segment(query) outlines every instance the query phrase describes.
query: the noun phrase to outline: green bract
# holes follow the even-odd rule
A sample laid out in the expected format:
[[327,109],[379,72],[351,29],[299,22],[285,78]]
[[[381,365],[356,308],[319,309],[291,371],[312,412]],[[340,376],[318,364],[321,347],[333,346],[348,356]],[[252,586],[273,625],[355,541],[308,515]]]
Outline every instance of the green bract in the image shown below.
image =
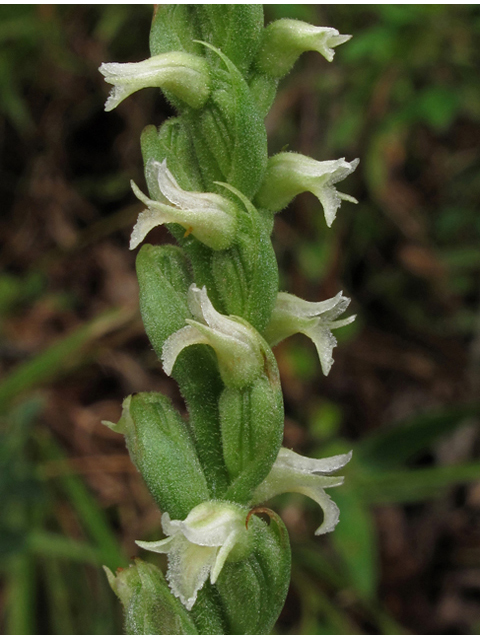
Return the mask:
[[[108,581],[124,606],[127,634],[269,634],[281,611],[289,587],[291,558],[287,531],[279,516],[259,505],[277,494],[294,491],[314,498],[325,514],[316,534],[330,532],[338,523],[339,511],[324,489],[342,484],[343,478],[330,475],[348,463],[351,453],[315,461],[282,448],[284,412],[279,372],[271,346],[301,331],[315,342],[324,374],[330,370],[335,339],[331,331],[352,321],[353,317],[338,320],[350,301],[341,294],[315,304],[278,291],[278,269],[271,241],[274,215],[304,190],[314,193],[322,204],[327,225],[331,226],[342,200],[357,202],[353,198],[338,191],[334,185],[354,171],[359,161],[319,161],[291,152],[268,157],[264,118],[274,99],[279,78],[286,74],[303,51],[316,50],[331,62],[335,47],[350,39],[332,28],[316,27],[294,20],[280,20],[264,28],[262,5],[157,5],[150,37],[151,58],[137,63],[105,63],[99,69],[113,88],[105,107],[108,112],[134,92],[145,87],[159,87],[178,113],[159,127],[146,126],[141,139],[148,196],[132,182],[133,192],[145,205],[132,231],[130,249],[140,248],[136,260],[141,313],[147,334],[165,372],[177,381],[189,415],[185,419],[162,394],[151,392],[137,393],[125,399],[119,423],[104,423],[124,436],[131,457],[162,513],[163,540],[136,543],[144,550],[168,555],[167,582],[158,568],[139,560],[116,576],[107,568]],[[150,230],[164,224],[179,246],[142,244]],[[268,525],[256,515],[265,510],[271,515]]]

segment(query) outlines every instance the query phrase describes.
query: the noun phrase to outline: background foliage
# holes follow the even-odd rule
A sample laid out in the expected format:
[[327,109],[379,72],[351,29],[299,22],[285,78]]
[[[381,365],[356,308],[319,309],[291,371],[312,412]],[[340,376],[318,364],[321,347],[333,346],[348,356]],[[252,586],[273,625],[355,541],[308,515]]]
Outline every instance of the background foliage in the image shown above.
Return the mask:
[[[358,315],[356,323],[341,330],[332,373],[324,379],[311,343],[298,336],[276,347],[287,409],[285,445],[310,456],[355,450],[343,487],[331,491],[343,512],[335,533],[319,540],[312,537],[320,513],[305,500],[286,495],[273,504],[289,526],[294,558],[293,583],[276,631],[280,633],[480,633],[480,473],[478,432],[480,376],[480,162],[479,7],[474,5],[267,5],[267,18],[295,17],[355,35],[329,65],[319,55],[305,54],[284,82],[267,122],[271,154],[287,147],[320,160],[361,157],[361,165],[343,188],[361,203],[343,206],[331,231],[326,229],[317,201],[306,193],[277,217],[274,236],[284,289],[310,300],[326,299],[343,287]],[[121,438],[100,425],[100,419],[118,420],[122,397],[140,390],[159,390],[179,400],[178,392],[156,361],[139,319],[133,254],[128,251],[128,236],[140,208],[129,188],[130,178],[143,185],[139,138],[143,126],[162,122],[172,111],[155,89],[139,92],[108,115],[102,109],[108,90],[96,68],[104,61],[133,61],[147,58],[151,9],[144,5],[91,6],[3,5],[0,9],[0,189],[3,206],[0,221],[0,489],[1,625],[4,633],[98,634],[120,632],[121,615],[100,566],[123,567],[138,550],[132,541],[159,531],[159,515],[127,455]],[[169,242],[167,231],[158,228],[149,237],[150,242]]]

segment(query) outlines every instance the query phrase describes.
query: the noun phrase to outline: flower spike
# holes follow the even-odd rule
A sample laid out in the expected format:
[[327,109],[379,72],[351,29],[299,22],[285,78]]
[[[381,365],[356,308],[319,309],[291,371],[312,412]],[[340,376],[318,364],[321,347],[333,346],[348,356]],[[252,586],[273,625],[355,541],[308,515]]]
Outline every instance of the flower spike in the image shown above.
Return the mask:
[[342,200],[358,203],[356,199],[335,189],[334,185],[352,173],[358,165],[359,159],[348,162],[343,158],[333,161],[318,161],[300,154],[288,152],[284,152],[271,157],[268,162],[266,174],[262,185],[257,195],[257,201],[260,206],[275,211],[279,211],[288,205],[291,200],[300,193],[308,191],[314,194],[322,204],[326,222],[329,228],[332,224]]
[[205,286],[201,290],[193,284],[189,288],[188,301],[190,310],[195,319],[187,319],[187,326],[172,334],[164,343],[162,359],[165,372],[170,375],[179,353],[185,348],[194,344],[208,344],[216,351],[221,376],[227,386],[239,388],[249,385],[260,375],[264,367],[264,357],[261,337],[254,328],[245,321],[234,316],[226,316],[217,312],[209,299]]
[[158,87],[169,91],[193,108],[198,109],[204,105],[210,93],[210,77],[207,64],[203,58],[192,54],[178,51],[174,52],[164,53],[136,63],[103,63],[98,70],[104,75],[106,82],[114,85],[105,105],[105,111],[110,111],[117,107],[123,100],[138,90],[149,87]]
[[139,216],[131,236],[130,245],[131,250],[135,249],[143,240],[150,230],[157,226],[168,223],[178,223],[205,245],[215,250],[222,250],[227,248],[232,244],[235,235],[237,216],[237,208],[229,199],[214,193],[200,193],[182,190],[166,165],[166,160],[160,163],[151,159],[147,165],[146,172],[152,176],[158,185],[159,195],[164,201],[152,200],[146,196],[142,192],[132,180],[131,186],[135,194],[147,207]]
[[352,452],[321,459],[314,459],[299,455],[288,449],[281,448],[276,461],[267,477],[257,488],[253,496],[252,503],[259,504],[277,495],[289,492],[296,492],[307,496],[317,502],[324,512],[324,519],[322,525],[315,530],[315,535],[319,535],[333,531],[339,521],[339,510],[337,506],[326,493],[324,489],[338,486],[343,483],[344,477],[332,477],[331,474],[339,470],[349,462],[352,456]]
[[350,299],[339,293],[334,297],[325,301],[316,303],[305,301],[291,294],[280,292],[277,297],[277,301],[268,326],[265,332],[265,336],[270,345],[274,346],[284,339],[296,333],[302,333],[308,336],[314,343],[316,347],[324,375],[328,375],[333,363],[332,352],[337,343],[332,330],[352,323],[355,319],[354,315],[341,320],[335,319],[344,312],[350,303]]
[[249,535],[245,523],[248,510],[228,502],[210,501],[194,507],[184,521],[170,519],[168,513],[162,514],[162,527],[168,538],[155,542],[136,541],[137,545],[149,551],[168,554],[169,566],[166,576],[173,594],[178,597],[189,611],[193,607],[198,593],[210,575],[211,584],[215,583],[229,555],[235,548],[235,558],[239,560],[239,555],[247,555],[249,548]]
[[281,19],[268,25],[264,32],[263,42],[257,60],[258,69],[275,78],[279,78],[287,74],[302,53],[308,51],[317,51],[330,62],[334,59],[334,48],[348,41],[353,36],[349,35],[341,35],[336,29],[327,27],[317,27],[301,21],[292,19]]

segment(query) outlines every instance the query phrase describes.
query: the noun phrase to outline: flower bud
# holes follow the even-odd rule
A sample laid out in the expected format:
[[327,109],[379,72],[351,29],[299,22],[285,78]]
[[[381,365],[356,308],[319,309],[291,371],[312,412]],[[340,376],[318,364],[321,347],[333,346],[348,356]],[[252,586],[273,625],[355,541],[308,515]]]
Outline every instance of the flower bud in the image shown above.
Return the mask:
[[256,330],[243,319],[232,316],[225,316],[216,311],[209,299],[206,288],[200,289],[194,285],[190,286],[188,299],[190,310],[195,319],[186,319],[187,325],[172,335],[165,341],[162,354],[163,366],[167,375],[171,375],[176,359],[182,350],[194,344],[208,344],[213,348],[217,356],[220,373],[224,383],[230,387],[242,388],[249,385],[262,373],[265,363],[264,359],[263,340]]
[[339,520],[339,508],[329,497],[323,489],[339,486],[343,483],[344,477],[334,477],[330,475],[343,467],[350,461],[352,453],[334,456],[322,459],[312,459],[295,453],[289,449],[281,448],[276,461],[267,477],[257,488],[253,495],[252,504],[257,504],[265,501],[277,495],[289,492],[296,492],[307,496],[317,502],[324,512],[324,520],[321,526],[316,529],[315,534],[319,535],[333,531]]
[[274,211],[279,211],[288,205],[293,198],[300,193],[308,191],[314,194],[319,200],[323,206],[326,223],[330,227],[334,220],[342,200],[357,203],[356,199],[346,194],[337,191],[333,185],[342,180],[354,171],[359,162],[358,158],[348,163],[344,158],[333,161],[318,161],[303,155],[295,153],[283,152],[269,158],[267,169],[264,180],[256,197],[256,201],[259,206]]
[[328,375],[333,363],[332,352],[337,343],[332,330],[349,324],[355,320],[355,315],[342,320],[335,321],[336,318],[344,312],[351,300],[340,293],[328,300],[316,303],[305,301],[291,294],[280,292],[268,326],[265,332],[266,339],[272,347],[282,340],[296,333],[302,333],[310,338],[316,346],[322,369],[324,375]]
[[155,542],[135,541],[141,548],[154,552],[168,554],[169,564],[167,579],[174,595],[178,597],[187,610],[191,610],[199,592],[209,576],[212,584],[215,583],[226,561],[231,560],[237,561],[249,555],[252,537],[245,525],[248,509],[225,501],[209,501],[200,504],[193,508],[184,520],[171,520],[168,513],[162,514],[162,527],[168,538]]
[[152,392],[135,394],[126,398],[123,404],[122,417],[117,425],[106,423],[112,429],[123,434],[132,460],[142,476],[150,492],[161,509],[167,510],[176,517],[184,517],[194,506],[210,497],[205,477],[186,424],[172,406],[170,400],[159,393]]
[[352,35],[341,35],[335,28],[317,27],[301,21],[292,19],[281,19],[270,24],[265,28],[261,47],[257,59],[257,69],[275,78],[280,78],[287,74],[302,53],[308,51],[316,51],[325,57],[330,63],[333,59],[334,53],[333,48],[349,40]]
[[135,559],[134,563],[125,569],[119,569],[115,575],[108,567],[104,567],[110,586],[122,603],[125,611],[125,631],[127,635],[185,635],[198,634],[198,630],[185,609],[172,594],[161,571],[156,567],[139,559]]
[[283,399],[279,382],[275,382],[263,375],[254,381],[252,385],[244,389],[236,389],[226,388],[220,397],[219,408],[223,453],[231,484],[224,498],[247,505],[255,488],[268,474],[282,445],[284,422]]
[[137,247],[143,240],[150,230],[157,226],[168,223],[177,223],[184,227],[187,235],[191,233],[200,241],[214,250],[222,250],[231,245],[235,237],[237,208],[230,200],[215,193],[199,193],[182,190],[167,167],[165,159],[162,163],[152,160],[147,164],[146,171],[156,177],[160,194],[166,202],[148,199],[132,181],[132,188],[135,194],[148,208],[140,214],[131,236],[130,245],[131,250]]
[[194,109],[199,109],[204,105],[210,94],[210,77],[207,62],[201,57],[193,54],[177,51],[157,55],[143,61],[135,63],[103,63],[98,70],[104,75],[106,82],[114,85],[105,105],[105,110],[110,111],[117,107],[128,96],[141,89],[149,87],[158,87],[173,93],[177,97]]

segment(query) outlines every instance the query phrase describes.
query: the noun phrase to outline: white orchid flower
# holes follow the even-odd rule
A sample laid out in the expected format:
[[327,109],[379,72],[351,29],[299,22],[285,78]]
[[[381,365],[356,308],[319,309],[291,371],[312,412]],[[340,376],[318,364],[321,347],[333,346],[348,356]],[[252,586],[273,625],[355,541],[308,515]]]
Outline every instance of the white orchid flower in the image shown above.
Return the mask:
[[331,161],[317,161],[301,154],[290,152],[283,152],[271,157],[268,162],[267,169],[263,183],[256,197],[260,206],[275,211],[280,211],[298,194],[307,191],[313,193],[319,200],[324,210],[325,219],[328,227],[332,225],[342,201],[343,200],[358,204],[357,199],[336,190],[334,185],[342,180],[354,171],[360,162],[358,158],[349,163],[343,158]]
[[299,455],[288,449],[282,447],[270,472],[264,481],[258,486],[253,495],[252,503],[256,504],[264,502],[277,495],[289,492],[297,492],[309,497],[319,504],[325,514],[323,522],[314,533],[318,536],[334,530],[339,521],[339,510],[337,506],[326,493],[324,489],[338,486],[343,483],[344,477],[332,477],[331,474],[339,470],[349,462],[352,456],[352,452],[321,459],[314,459]]
[[296,333],[302,333],[308,336],[314,343],[316,347],[324,375],[328,375],[334,361],[332,355],[333,349],[336,345],[337,341],[333,334],[332,330],[349,324],[355,320],[356,315],[340,320],[335,319],[344,312],[350,303],[350,299],[339,293],[334,297],[325,301],[316,303],[305,301],[291,294],[280,292],[277,297],[276,304],[272,314],[270,322],[265,331],[266,340],[272,346],[284,339]]
[[266,28],[263,35],[263,42],[257,60],[257,67],[265,73],[278,78],[287,74],[290,70],[299,56],[305,51],[318,51],[327,61],[332,62],[335,53],[334,48],[348,41],[353,36],[340,34],[338,30],[328,27],[317,27],[296,19],[281,19],[269,24]]
[[187,325],[169,337],[164,343],[162,356],[163,366],[167,375],[171,375],[172,369],[179,354],[184,348],[196,344],[208,344],[213,348],[217,356],[220,373],[226,385],[240,388],[246,386],[259,376],[264,367],[264,356],[262,346],[262,339],[256,330],[244,320],[235,316],[226,316],[218,312],[211,303],[205,287],[200,289],[193,283],[188,290],[188,304],[194,319],[186,319]]
[[130,246],[131,250],[137,247],[143,240],[151,229],[157,226],[168,223],[176,223],[182,226],[190,233],[203,243],[212,249],[219,250],[225,249],[232,244],[235,236],[237,216],[237,208],[230,200],[215,193],[201,193],[183,190],[167,167],[166,160],[159,162],[151,160],[147,164],[146,171],[153,185],[158,187],[159,196],[165,201],[153,200],[144,195],[132,180],[131,186],[136,196],[147,206],[146,210],[140,213],[136,224],[131,235]]
[[230,554],[235,551],[235,560],[249,554],[249,533],[246,527],[247,510],[231,503],[219,501],[209,501],[201,504],[193,508],[185,520],[171,520],[168,513],[164,513],[161,520],[163,531],[169,537],[156,542],[135,541],[137,545],[149,551],[168,554],[169,565],[166,576],[173,594],[183,603],[187,610],[191,610],[199,592],[209,576],[212,584],[214,584]]
[[117,107],[123,100],[138,90],[149,87],[157,87],[170,91],[193,108],[202,108],[210,93],[210,80],[208,65],[204,59],[199,56],[183,52],[176,51],[161,54],[137,63],[103,63],[98,70],[104,75],[106,82],[114,85],[105,105],[105,111],[110,111]]

